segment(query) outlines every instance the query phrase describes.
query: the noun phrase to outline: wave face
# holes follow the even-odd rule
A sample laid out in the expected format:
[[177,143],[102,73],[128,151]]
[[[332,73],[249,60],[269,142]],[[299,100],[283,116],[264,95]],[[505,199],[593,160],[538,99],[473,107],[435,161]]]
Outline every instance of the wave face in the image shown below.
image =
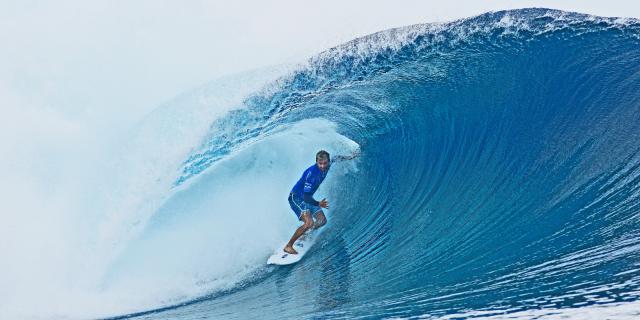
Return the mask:
[[[278,206],[274,213],[259,206],[232,217],[201,218],[221,230],[260,225],[272,231],[257,227],[233,240],[220,238],[213,261],[236,261],[219,277],[226,277],[239,268],[261,264],[275,244],[286,240],[297,224],[286,203],[287,192],[303,169],[312,163],[316,148],[324,146],[337,154],[361,148],[361,156],[349,165],[337,165],[321,194],[332,202],[328,226],[303,261],[290,267],[256,267],[231,287],[180,304],[124,317],[195,319],[201,317],[236,319],[434,317],[495,317],[506,314],[529,319],[533,310],[540,316],[599,307],[632,305],[640,299],[640,24],[637,20],[604,18],[544,9],[525,9],[497,12],[445,24],[417,25],[373,34],[320,54],[304,67],[277,82],[276,88],[253,94],[243,102],[247,108],[236,110],[214,121],[203,143],[186,160],[173,186],[180,191],[160,209],[206,202],[201,190],[214,190],[237,207],[255,199],[238,196],[249,183],[248,194],[266,193]],[[157,213],[149,228],[155,232],[177,221]],[[211,238],[193,238],[184,245],[210,247]],[[237,177],[232,194],[225,194],[225,177]],[[224,249],[242,238],[252,238],[230,253]],[[190,229],[197,224],[180,222],[176,228]],[[170,237],[160,237],[162,243],[177,246]],[[145,242],[159,241],[147,234]],[[171,254],[171,261],[184,258]]]

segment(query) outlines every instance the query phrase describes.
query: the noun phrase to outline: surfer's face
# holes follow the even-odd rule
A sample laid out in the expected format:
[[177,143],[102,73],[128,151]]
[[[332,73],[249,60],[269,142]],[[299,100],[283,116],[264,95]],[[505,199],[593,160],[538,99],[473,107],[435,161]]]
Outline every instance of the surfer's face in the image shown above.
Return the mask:
[[320,158],[316,160],[316,163],[318,167],[321,171],[325,172],[328,170],[329,166],[329,162],[327,158]]

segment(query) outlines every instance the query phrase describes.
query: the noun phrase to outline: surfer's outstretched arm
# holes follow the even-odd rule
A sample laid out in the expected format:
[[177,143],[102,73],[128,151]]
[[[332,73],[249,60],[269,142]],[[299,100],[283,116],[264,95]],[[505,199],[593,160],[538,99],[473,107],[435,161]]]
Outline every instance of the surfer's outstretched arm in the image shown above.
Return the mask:
[[334,156],[331,160],[332,163],[348,160],[351,160],[359,156],[360,154],[360,150],[359,148],[356,150],[350,155],[349,156],[341,155]]

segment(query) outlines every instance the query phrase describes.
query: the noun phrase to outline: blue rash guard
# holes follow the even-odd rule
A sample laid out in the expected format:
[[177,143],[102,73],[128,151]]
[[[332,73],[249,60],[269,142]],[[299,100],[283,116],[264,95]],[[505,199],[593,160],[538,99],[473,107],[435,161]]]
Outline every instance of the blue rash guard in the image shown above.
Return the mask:
[[294,186],[291,191],[291,195],[292,194],[305,202],[314,206],[318,206],[319,202],[314,199],[313,195],[325,178],[327,173],[328,173],[329,169],[325,172],[321,171],[316,164],[314,164],[303,172],[302,176]]

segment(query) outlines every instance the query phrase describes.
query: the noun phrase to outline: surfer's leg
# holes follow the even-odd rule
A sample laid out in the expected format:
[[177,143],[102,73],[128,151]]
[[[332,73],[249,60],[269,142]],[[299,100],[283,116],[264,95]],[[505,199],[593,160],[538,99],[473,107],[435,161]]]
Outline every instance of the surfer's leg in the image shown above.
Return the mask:
[[305,211],[301,214],[300,218],[304,223],[294,233],[292,237],[285,247],[284,251],[291,254],[297,254],[297,251],[293,247],[294,242],[301,236],[309,229],[313,226],[313,220],[309,211]]
[[320,210],[315,214],[316,218],[313,228],[316,229],[318,229],[326,224],[326,218],[322,210]]

